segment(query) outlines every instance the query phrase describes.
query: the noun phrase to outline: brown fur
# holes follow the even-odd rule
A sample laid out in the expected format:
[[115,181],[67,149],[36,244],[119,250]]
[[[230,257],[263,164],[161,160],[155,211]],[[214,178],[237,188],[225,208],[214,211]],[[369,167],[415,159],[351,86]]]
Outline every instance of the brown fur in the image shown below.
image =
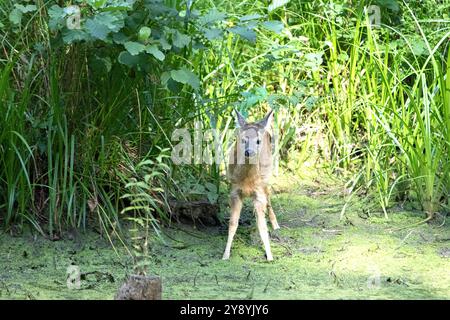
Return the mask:
[[[229,225],[229,231],[227,245],[222,259],[228,259],[230,255],[232,242],[237,228],[242,206],[242,201],[244,197],[252,197],[254,204],[258,229],[265,249],[267,260],[274,260],[271,253],[265,213],[267,207],[269,216],[273,229],[278,229],[279,227],[270,202],[270,193],[269,182],[272,172],[272,156],[271,135],[269,130],[272,119],[272,111],[267,114],[265,118],[259,122],[255,123],[246,123],[245,119],[237,111],[238,121],[240,126],[236,142],[230,155],[230,159],[228,169],[228,177],[231,183],[230,202],[231,211]],[[251,157],[245,157],[246,149],[255,154]]]

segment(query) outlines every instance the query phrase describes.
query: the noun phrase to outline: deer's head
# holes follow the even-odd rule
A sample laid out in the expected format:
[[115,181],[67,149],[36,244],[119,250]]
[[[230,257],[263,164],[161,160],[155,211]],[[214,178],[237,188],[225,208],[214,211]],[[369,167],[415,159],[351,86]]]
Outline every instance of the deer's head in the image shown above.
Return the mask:
[[238,127],[239,127],[237,138],[237,143],[236,143],[238,155],[243,155],[247,161],[244,162],[251,162],[255,159],[267,158],[271,155],[270,126],[273,119],[273,110],[269,111],[263,119],[257,122],[251,123],[247,123],[246,119],[236,110],[235,110],[237,118]]

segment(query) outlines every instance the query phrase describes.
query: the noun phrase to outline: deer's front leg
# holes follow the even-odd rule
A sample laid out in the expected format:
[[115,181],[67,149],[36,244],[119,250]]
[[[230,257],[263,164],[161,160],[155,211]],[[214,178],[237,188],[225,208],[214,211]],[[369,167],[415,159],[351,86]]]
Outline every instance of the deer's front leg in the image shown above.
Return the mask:
[[257,226],[260,234],[261,239],[263,243],[266,255],[267,261],[272,261],[273,257],[271,251],[268,230],[265,216],[265,212],[267,205],[267,200],[266,196],[264,192],[257,192],[254,198],[254,205],[256,213]]
[[265,188],[265,192],[267,199],[267,204],[269,219],[272,225],[274,231],[280,228],[279,223],[278,225],[277,219],[274,212],[271,204],[270,195],[270,191],[269,187],[267,187]]
[[228,260],[230,256],[231,248],[234,236],[236,232],[238,226],[240,214],[242,207],[242,198],[240,194],[237,190],[231,191],[230,202],[231,210],[229,224],[228,238],[225,250],[223,257],[223,260]]

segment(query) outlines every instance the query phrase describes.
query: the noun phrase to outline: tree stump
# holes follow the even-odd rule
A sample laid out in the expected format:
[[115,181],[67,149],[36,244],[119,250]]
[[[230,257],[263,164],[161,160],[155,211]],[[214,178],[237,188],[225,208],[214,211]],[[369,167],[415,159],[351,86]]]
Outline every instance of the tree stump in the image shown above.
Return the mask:
[[149,276],[131,275],[127,280],[120,288],[115,296],[115,300],[161,300],[162,287],[161,278],[157,276]]

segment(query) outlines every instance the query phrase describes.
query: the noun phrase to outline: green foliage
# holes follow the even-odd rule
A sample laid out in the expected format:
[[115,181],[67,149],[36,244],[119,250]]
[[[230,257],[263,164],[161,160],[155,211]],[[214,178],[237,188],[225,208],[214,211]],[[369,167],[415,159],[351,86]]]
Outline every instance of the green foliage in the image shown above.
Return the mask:
[[[197,13],[187,16],[187,11],[175,9],[166,5],[163,1],[154,0],[121,2],[115,1],[88,1],[88,7],[82,9],[83,18],[79,28],[70,28],[63,22],[71,16],[68,10],[56,5],[51,6],[49,10],[49,26],[52,31],[57,32],[56,37],[62,37],[64,44],[71,44],[77,42],[89,42],[96,46],[108,45],[112,53],[121,49],[126,49],[117,55],[117,61],[127,66],[142,71],[147,71],[146,65],[151,64],[153,59],[160,61],[172,61],[181,55],[186,58],[191,54],[195,54],[195,50],[208,50],[207,42],[222,39],[227,31],[240,36],[252,42],[256,41],[256,34],[255,29],[259,26],[271,31],[278,33],[283,29],[283,24],[279,21],[264,21],[261,15],[248,15],[226,22],[227,15],[214,8],[203,15]],[[180,84],[187,84],[196,90],[200,88],[200,82],[197,76],[185,67],[181,68],[177,63],[166,62],[162,79],[167,88],[177,91],[179,87],[168,82],[169,79]],[[116,61],[111,55],[112,61]]]
[[36,11],[37,9],[36,5],[28,5],[14,4],[14,9],[10,12],[9,17],[10,22],[15,25],[20,25],[22,20],[22,16],[27,13]]

